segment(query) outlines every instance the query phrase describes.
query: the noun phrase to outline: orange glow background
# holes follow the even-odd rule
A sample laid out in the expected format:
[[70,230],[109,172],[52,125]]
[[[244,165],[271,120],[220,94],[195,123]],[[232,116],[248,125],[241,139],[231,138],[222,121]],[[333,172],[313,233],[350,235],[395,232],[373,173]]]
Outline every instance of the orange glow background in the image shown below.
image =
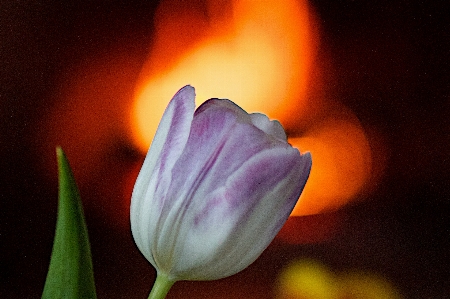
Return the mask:
[[[196,10],[195,2],[184,10],[178,1],[162,1],[156,13],[156,28],[155,39],[148,59],[142,71],[136,91],[136,99],[132,109],[132,121],[134,138],[139,148],[146,153],[160,119],[168,101],[178,89],[187,84],[194,86],[197,92],[197,105],[210,98],[227,98],[234,101],[247,111],[261,111],[273,118],[280,119],[290,116],[294,107],[298,118],[304,110],[309,74],[313,66],[317,35],[314,28],[315,17],[305,1],[224,1],[220,2],[208,1],[206,11],[202,14]],[[175,17],[173,7],[180,7],[179,15]],[[194,24],[188,27],[183,24]]]
[[273,119],[278,119],[290,133],[289,141],[303,152],[310,151],[313,157],[312,172],[301,199],[291,215],[308,215],[334,210],[354,199],[375,180],[371,177],[372,155],[368,137],[354,114],[340,103],[317,97],[313,91],[321,85],[320,70],[316,62],[318,45],[320,41],[316,15],[306,1],[224,1],[220,2],[208,1],[202,12],[199,1],[186,7],[178,0],[162,1],[156,12],[156,30],[154,43],[140,76],[131,112],[131,123],[134,142],[142,153],[146,153],[168,101],[180,87],[190,84],[196,88],[197,96],[196,102],[197,106],[209,98],[229,98],[249,112],[261,112]]

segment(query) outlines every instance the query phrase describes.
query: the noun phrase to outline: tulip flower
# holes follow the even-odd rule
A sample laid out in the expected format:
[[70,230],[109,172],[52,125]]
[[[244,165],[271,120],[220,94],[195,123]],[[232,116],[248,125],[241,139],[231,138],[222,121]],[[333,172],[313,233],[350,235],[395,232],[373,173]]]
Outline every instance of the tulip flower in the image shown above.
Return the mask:
[[157,270],[157,279],[149,298],[163,298],[175,281],[184,280],[211,280],[230,276],[244,269],[254,261],[270,243],[288,218],[304,187],[311,168],[311,157],[309,153],[302,155],[288,143],[284,129],[278,121],[270,121],[267,116],[257,113],[249,114],[231,101],[223,99],[210,99],[195,110],[195,92],[193,87],[185,86],[173,97],[165,111],[134,187],[131,202],[131,230],[137,246],[145,257]]

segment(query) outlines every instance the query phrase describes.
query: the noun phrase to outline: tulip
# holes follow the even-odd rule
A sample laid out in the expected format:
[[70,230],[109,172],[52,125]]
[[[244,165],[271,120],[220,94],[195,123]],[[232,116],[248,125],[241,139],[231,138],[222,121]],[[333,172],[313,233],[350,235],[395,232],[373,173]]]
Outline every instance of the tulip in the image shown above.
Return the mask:
[[[288,143],[284,129],[278,121],[270,121],[267,116],[257,113],[249,114],[231,101],[223,99],[210,99],[195,110],[195,92],[193,87],[185,86],[171,100],[165,111],[134,187],[131,202],[131,230],[137,246],[144,256],[157,269],[157,280],[149,298],[163,298],[173,283],[180,280],[211,280],[230,276],[244,269],[254,261],[270,243],[288,218],[304,187],[311,168],[311,157],[309,153],[302,155]],[[152,297],[152,293],[164,293]]]

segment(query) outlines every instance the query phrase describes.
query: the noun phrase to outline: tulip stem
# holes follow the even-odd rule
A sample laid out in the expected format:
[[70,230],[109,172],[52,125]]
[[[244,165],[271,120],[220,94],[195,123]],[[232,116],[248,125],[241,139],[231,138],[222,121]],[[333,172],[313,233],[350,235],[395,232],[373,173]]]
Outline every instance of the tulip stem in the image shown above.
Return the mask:
[[149,295],[148,299],[164,299],[172,286],[175,282],[175,281],[170,280],[166,275],[160,274],[158,272],[155,282],[151,291]]

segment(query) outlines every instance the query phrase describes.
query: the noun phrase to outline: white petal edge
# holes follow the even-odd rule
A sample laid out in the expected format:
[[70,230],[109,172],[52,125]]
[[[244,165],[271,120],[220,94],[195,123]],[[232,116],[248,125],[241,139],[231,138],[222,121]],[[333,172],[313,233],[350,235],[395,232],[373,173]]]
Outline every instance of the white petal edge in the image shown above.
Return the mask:
[[[130,212],[131,230],[137,246],[146,258],[155,266],[155,262],[152,257],[150,248],[152,231],[149,231],[149,221],[158,221],[151,216],[152,200],[152,192],[156,185],[156,181],[152,180],[161,163],[160,158],[164,150],[168,153],[165,161],[167,170],[171,169],[175,163],[177,159],[182,153],[189,137],[190,129],[195,109],[195,89],[191,86],[187,85],[178,91],[169,103],[163,115],[153,140],[140,171],[134,187],[131,202]],[[171,144],[167,144],[169,140]]]
[[286,141],[287,137],[285,132],[282,126],[277,120],[273,120],[271,121],[266,115],[259,113],[253,113],[249,115],[253,125],[267,134],[277,138],[281,140]]

